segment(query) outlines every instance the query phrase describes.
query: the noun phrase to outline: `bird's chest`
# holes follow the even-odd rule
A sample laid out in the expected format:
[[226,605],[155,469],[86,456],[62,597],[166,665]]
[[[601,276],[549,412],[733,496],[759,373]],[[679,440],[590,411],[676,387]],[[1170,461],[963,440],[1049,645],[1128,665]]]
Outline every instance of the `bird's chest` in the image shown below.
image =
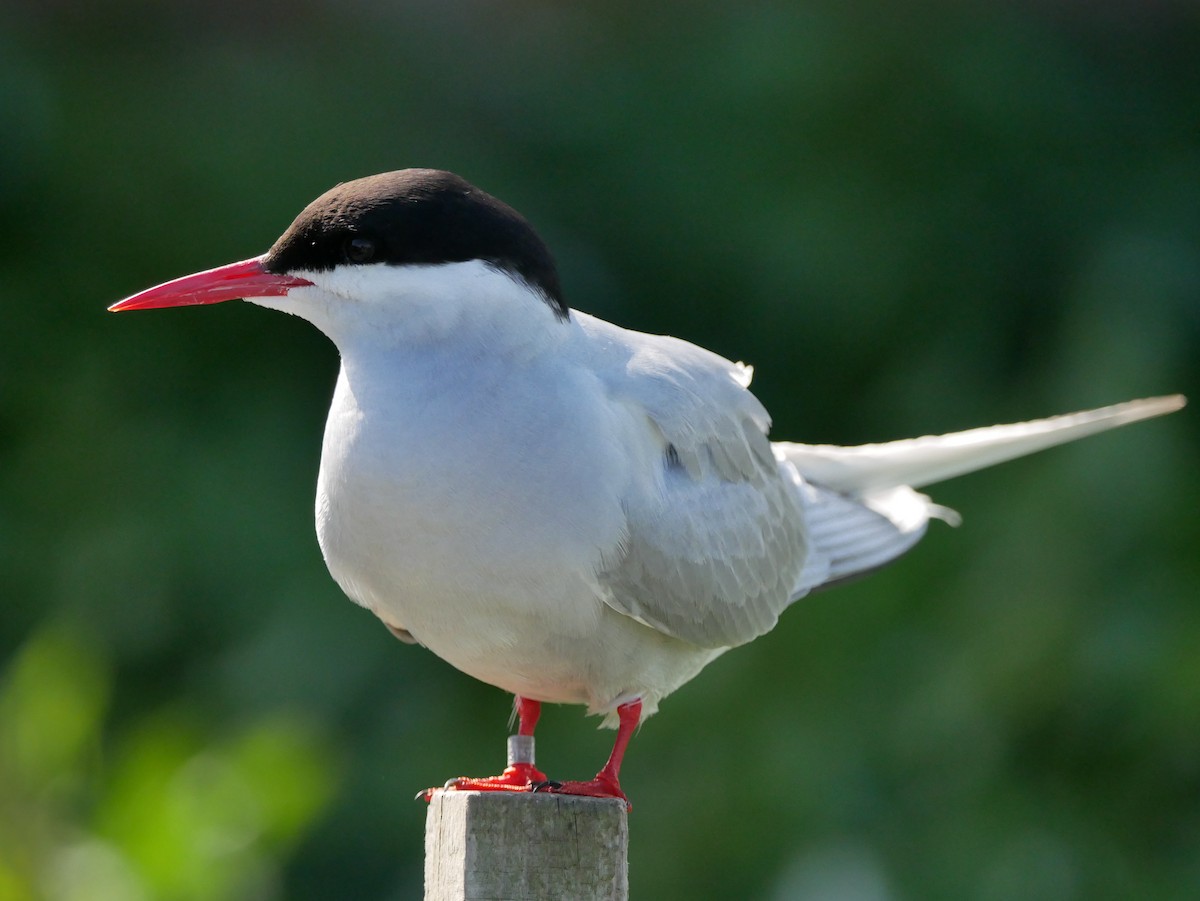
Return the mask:
[[624,520],[619,501],[628,477],[612,439],[611,415],[598,391],[584,380],[538,378],[536,373],[427,373],[395,373],[383,384],[364,383],[348,368],[340,376],[326,429],[317,499],[317,533],[331,573],[352,598],[425,641],[469,617],[484,618],[497,626],[538,615],[591,591],[592,577],[600,560],[619,540]]

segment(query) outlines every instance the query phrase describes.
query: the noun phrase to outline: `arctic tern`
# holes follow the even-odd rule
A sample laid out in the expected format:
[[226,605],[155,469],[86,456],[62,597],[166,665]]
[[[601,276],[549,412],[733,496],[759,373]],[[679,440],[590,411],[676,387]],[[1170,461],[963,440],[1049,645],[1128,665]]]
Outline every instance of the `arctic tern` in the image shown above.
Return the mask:
[[[371,611],[402,641],[420,644],[462,671],[515,695],[520,728],[509,741],[509,765],[499,777],[451,779],[447,789],[542,790],[624,799],[618,773],[631,733],[671,693],[720,655],[769,631],[785,608],[811,591],[874,570],[913,547],[932,517],[955,522],[958,516],[915,490],[928,484],[1184,406],[1183,396],[1156,397],[1035,421],[856,447],[771,442],[768,413],[750,391],[751,369],[677,338],[634,332],[568,308],[552,256],[530,224],[510,207],[448,171],[410,168],[339,184],[306,207],[266,254],[161,284],[112,305],[114,311],[244,300],[305,318],[328,336],[340,352],[341,365],[325,430],[316,499],[316,534],[330,573],[350,598]],[[543,702],[581,704],[619,730],[610,759],[592,781],[550,782],[534,764],[532,735]]]

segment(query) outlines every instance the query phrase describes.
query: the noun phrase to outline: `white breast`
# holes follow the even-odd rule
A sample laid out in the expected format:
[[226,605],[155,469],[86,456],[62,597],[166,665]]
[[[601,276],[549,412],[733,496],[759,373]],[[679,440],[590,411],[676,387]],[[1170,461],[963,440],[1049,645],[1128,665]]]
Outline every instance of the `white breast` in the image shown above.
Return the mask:
[[352,357],[344,361],[327,424],[317,498],[318,537],[330,571],[348,595],[465,672],[511,691],[596,706],[610,679],[597,671],[608,654],[602,621],[618,617],[605,606],[595,575],[603,555],[618,547],[624,523],[620,498],[631,480],[629,447],[636,428],[623,410],[608,403],[598,380],[536,363],[518,370],[480,360],[464,368],[431,353],[390,362]]

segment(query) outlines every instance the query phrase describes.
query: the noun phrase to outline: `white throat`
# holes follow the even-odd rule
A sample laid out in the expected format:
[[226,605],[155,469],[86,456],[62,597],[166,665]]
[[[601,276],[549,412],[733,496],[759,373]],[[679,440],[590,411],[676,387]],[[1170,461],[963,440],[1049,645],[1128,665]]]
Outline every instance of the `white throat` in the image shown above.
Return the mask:
[[292,273],[313,282],[312,287],[293,288],[286,297],[245,298],[255,304],[300,316],[315,325],[333,341],[345,357],[360,349],[419,347],[449,342],[468,347],[484,344],[501,355],[526,355],[558,343],[571,331],[539,291],[523,281],[484,262],[476,261],[422,265],[345,265],[329,271],[308,271]]

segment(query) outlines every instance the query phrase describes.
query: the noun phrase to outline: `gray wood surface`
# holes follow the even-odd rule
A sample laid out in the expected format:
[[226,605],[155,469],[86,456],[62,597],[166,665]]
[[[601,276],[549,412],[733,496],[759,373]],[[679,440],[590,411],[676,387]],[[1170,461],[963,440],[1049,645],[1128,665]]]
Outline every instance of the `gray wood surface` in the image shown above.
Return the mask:
[[539,793],[437,791],[428,807],[425,842],[425,901],[506,901],[520,899],[616,899],[626,901],[628,894],[627,865],[628,835],[626,804],[616,799],[598,799]]

